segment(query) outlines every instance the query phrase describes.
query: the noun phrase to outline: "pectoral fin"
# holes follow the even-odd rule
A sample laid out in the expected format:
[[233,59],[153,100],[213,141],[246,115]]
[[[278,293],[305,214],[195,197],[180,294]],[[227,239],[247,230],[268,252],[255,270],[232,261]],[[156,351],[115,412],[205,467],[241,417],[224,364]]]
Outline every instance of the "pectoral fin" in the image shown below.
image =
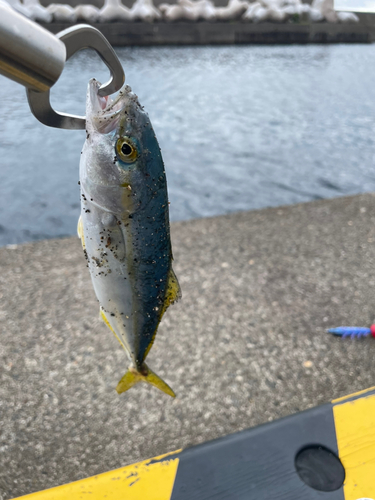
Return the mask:
[[117,393],[120,394],[126,391],[132,387],[139,382],[145,382],[152,385],[156,387],[163,392],[174,398],[175,394],[173,390],[157,375],[144,363],[143,363],[141,371],[137,371],[135,368],[131,367],[122,378],[119,382],[116,388]]
[[84,238],[83,225],[81,215],[78,220],[77,228],[77,232],[78,236],[81,240],[82,246],[85,251],[85,242]]

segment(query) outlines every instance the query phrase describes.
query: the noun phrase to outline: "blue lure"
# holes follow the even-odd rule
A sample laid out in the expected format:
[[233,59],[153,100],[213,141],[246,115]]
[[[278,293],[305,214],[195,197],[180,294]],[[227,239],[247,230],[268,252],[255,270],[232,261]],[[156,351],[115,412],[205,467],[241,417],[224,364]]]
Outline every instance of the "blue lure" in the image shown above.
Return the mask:
[[327,331],[332,334],[336,336],[343,337],[350,337],[351,339],[365,337],[371,335],[375,338],[375,325],[371,325],[371,328],[359,327],[353,327],[343,326],[335,328],[328,329]]

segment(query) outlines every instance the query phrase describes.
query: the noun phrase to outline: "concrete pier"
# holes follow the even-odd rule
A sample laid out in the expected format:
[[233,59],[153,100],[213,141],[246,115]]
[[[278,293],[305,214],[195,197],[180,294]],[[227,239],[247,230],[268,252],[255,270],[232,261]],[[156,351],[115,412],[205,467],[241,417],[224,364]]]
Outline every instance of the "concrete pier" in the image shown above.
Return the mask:
[[205,441],[306,409],[344,395],[375,385],[375,339],[355,341],[333,338],[324,331],[331,326],[347,325],[370,326],[375,315],[375,194],[357,196],[176,223],[171,226],[176,269],[184,298],[166,312],[148,359],[149,365],[173,387],[178,396],[174,401],[150,386],[141,385],[120,396],[114,390],[126,369],[127,361],[115,338],[98,318],[98,308],[78,238],[45,241],[0,249],[1,340],[0,345],[0,495],[4,500],[96,474],[143,459]]
[[[356,24],[336,24],[328,23],[302,24],[287,23],[283,24],[273,23],[266,23],[256,24],[241,22],[177,22],[173,23],[161,22],[150,23],[141,22],[111,23],[92,24],[102,32],[112,45],[117,46],[140,45],[182,45],[227,44],[282,44],[333,43],[368,43],[374,41],[375,37],[374,28],[364,22]],[[70,26],[69,24],[53,23],[42,25],[54,33],[57,33]]]

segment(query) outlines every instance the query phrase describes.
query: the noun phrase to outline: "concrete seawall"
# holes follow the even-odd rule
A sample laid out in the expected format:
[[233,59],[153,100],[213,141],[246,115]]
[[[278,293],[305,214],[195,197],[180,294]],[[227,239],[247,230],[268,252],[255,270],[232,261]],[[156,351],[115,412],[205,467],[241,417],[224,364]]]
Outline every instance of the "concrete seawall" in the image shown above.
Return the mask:
[[326,333],[326,327],[347,324],[368,326],[375,320],[375,194],[362,195],[171,224],[176,271],[182,287],[183,299],[166,313],[148,359],[149,365],[175,389],[177,397],[174,401],[150,386],[141,385],[120,396],[114,390],[126,368],[127,361],[115,338],[98,318],[98,307],[78,237],[0,248],[1,339],[0,344],[0,411],[2,424],[0,438],[0,493],[4,500],[95,474],[176,449],[201,442],[296,412],[373,385],[375,381],[375,341],[372,337],[361,341],[335,339]]
[[[178,22],[174,23],[158,22],[153,24],[137,22],[131,23],[114,23],[92,24],[103,33],[112,45],[116,46],[139,45],[183,45],[216,44],[280,44],[335,43],[369,43],[375,40],[374,31],[368,23],[348,24],[333,24],[327,23],[305,24],[298,24],[288,23],[284,24],[270,23],[257,24],[237,22],[218,22],[214,23],[204,22]],[[42,26],[56,33],[70,26],[69,24],[54,23]]]

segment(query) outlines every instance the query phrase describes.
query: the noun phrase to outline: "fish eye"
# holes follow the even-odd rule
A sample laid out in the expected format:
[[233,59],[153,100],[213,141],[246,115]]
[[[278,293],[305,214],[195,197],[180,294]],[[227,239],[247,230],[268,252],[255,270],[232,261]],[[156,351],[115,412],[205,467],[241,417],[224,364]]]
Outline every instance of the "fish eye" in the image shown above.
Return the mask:
[[136,159],[138,157],[138,153],[137,149],[135,145],[131,139],[127,137],[120,137],[116,143],[116,154],[120,160],[126,163],[133,163]]

